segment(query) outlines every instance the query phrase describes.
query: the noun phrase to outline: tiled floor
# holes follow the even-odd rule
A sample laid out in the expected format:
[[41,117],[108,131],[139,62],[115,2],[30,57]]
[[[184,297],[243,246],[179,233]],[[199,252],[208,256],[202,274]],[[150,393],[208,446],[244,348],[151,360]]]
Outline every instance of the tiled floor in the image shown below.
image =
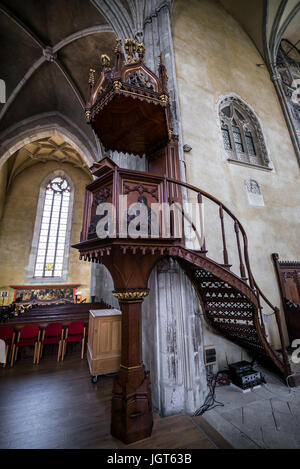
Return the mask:
[[203,414],[204,419],[208,422],[235,448],[242,448],[291,449],[300,449],[300,387],[294,388],[289,388],[276,376],[262,368],[267,382],[259,388],[246,393],[233,386],[217,387],[216,392],[216,399],[224,404]]

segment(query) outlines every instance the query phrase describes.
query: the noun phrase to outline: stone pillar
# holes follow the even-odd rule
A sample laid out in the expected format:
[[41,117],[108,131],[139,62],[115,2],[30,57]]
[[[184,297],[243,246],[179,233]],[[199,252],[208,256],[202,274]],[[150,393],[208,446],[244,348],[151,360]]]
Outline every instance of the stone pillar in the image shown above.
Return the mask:
[[155,268],[150,277],[148,285],[151,290],[143,305],[142,327],[143,359],[147,368],[151,371],[151,384],[153,405],[162,417],[181,412],[192,414],[203,404],[207,391],[206,373],[203,358],[203,343],[201,325],[201,310],[198,298],[189,280],[181,269],[176,261],[166,259]]
[[150,69],[157,73],[159,61],[159,55],[161,51],[168,75],[168,88],[170,95],[170,102],[172,115],[173,133],[178,135],[179,143],[179,155],[181,180],[186,181],[186,176],[183,147],[180,110],[178,94],[178,90],[176,74],[175,57],[173,43],[171,20],[171,6],[172,2],[169,0],[147,0],[145,7],[145,13],[143,39],[146,47],[145,62]]
[[102,300],[109,305],[118,309],[119,305],[117,299],[113,296],[112,292],[114,288],[113,280],[108,270],[104,265],[97,263],[92,262],[91,265],[91,273],[90,292],[90,296],[95,296],[95,301],[98,302]]

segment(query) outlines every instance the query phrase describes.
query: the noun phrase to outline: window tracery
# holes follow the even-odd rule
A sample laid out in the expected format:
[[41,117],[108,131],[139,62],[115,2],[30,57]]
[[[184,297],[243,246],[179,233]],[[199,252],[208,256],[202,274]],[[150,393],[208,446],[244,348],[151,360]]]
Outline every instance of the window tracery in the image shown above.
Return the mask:
[[219,112],[224,148],[227,154],[228,160],[231,160],[252,165],[269,168],[269,160],[266,149],[263,136],[260,125],[255,115],[248,106],[236,97],[228,97],[223,100],[220,105]]

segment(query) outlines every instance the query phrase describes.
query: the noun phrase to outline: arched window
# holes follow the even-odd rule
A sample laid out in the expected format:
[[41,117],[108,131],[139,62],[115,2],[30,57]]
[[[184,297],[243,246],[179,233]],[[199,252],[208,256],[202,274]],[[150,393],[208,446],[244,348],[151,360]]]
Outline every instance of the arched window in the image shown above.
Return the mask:
[[269,169],[269,161],[260,125],[254,113],[242,101],[235,97],[224,98],[220,105],[219,111],[224,148],[226,152],[228,159],[234,161],[264,167]]
[[69,180],[62,171],[56,171],[45,180],[41,186],[35,226],[29,263],[27,270],[27,280],[36,281],[37,277],[39,282],[66,281],[69,250],[69,240],[70,236],[73,198],[73,191]]
[[34,276],[37,277],[61,277],[62,273],[68,216],[70,201],[70,186],[65,178],[59,176],[52,179],[47,186],[46,191],[39,239]]

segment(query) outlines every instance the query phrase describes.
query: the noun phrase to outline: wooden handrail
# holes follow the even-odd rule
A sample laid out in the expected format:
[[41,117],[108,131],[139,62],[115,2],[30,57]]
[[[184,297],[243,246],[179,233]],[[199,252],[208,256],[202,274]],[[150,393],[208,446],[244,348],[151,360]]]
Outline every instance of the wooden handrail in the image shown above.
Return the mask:
[[251,270],[249,258],[248,253],[248,239],[245,230],[243,226],[237,218],[226,206],[226,205],[210,194],[190,184],[167,177],[166,180],[171,183],[173,183],[186,188],[192,190],[203,197],[205,197],[213,202],[229,215],[238,226],[241,233],[243,237],[244,245],[244,251],[245,261],[249,277],[249,283],[251,288],[257,290],[263,299],[275,313],[275,306],[268,300],[259,287],[256,282],[254,278]]
[[[223,247],[223,253],[224,263],[228,263],[228,256],[226,244],[223,215],[223,211],[227,213],[234,222],[234,229],[236,234],[238,251],[240,264],[241,281],[247,282],[245,268],[242,259],[242,255],[239,237],[239,232],[241,232],[244,245],[244,257],[248,276],[249,286],[256,293],[260,311],[260,317],[261,321],[258,321],[263,336],[266,337],[265,326],[260,322],[263,321],[262,313],[262,309],[260,301],[260,296],[274,313],[276,318],[276,321],[280,339],[283,358],[284,369],[287,374],[290,372],[290,367],[284,342],[280,317],[279,309],[273,305],[263,293],[255,280],[251,270],[248,251],[248,240],[245,229],[233,213],[219,200],[210,194],[190,184],[167,177],[165,178],[167,182],[180,186],[193,191],[198,194],[198,203],[204,197],[210,200],[219,207],[219,213],[221,224]],[[197,231],[195,224],[191,223],[192,228]],[[182,210],[184,216],[184,211]]]

